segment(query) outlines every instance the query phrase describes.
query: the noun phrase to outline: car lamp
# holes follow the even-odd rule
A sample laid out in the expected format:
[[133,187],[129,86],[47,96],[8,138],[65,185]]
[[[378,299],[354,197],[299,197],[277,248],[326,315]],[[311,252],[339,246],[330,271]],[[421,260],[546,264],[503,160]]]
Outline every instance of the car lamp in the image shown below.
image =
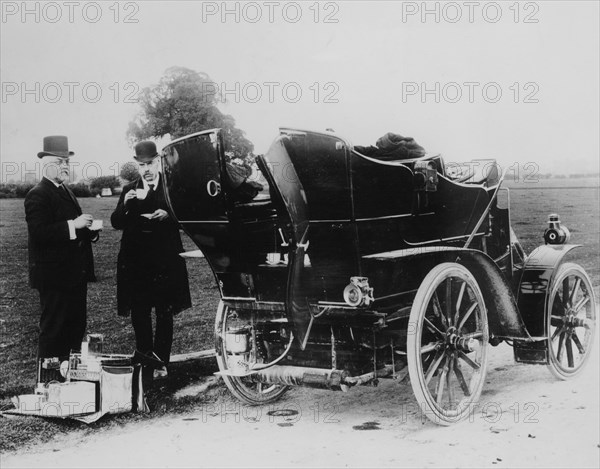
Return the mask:
[[344,300],[349,306],[356,307],[365,305],[367,306],[374,301],[373,290],[369,285],[367,277],[350,277],[350,283],[345,288],[343,294]]
[[548,217],[548,227],[544,233],[544,239],[546,244],[556,245],[559,244],[564,244],[568,242],[570,238],[570,232],[567,227],[561,224],[558,214],[550,214]]

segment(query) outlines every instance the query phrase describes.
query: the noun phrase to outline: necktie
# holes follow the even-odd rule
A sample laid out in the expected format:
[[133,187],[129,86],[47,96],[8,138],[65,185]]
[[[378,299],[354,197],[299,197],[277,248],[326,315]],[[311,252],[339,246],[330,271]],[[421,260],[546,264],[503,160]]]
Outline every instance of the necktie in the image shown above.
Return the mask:
[[151,195],[154,191],[154,184],[148,184],[149,190],[148,189],[148,194],[146,195]]

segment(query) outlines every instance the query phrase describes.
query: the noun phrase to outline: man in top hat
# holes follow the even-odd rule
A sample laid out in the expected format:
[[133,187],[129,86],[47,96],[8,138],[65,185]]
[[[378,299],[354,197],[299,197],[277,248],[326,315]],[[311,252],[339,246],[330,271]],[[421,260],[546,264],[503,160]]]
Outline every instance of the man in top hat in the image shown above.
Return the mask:
[[38,358],[58,357],[62,359],[68,357],[71,350],[79,350],[86,328],[87,282],[92,280],[93,272],[91,241],[97,241],[98,232],[90,232],[93,216],[83,213],[77,200],[71,190],[64,184],[69,178],[69,158],[75,154],[68,149],[67,136],[48,136],[43,139],[43,151],[36,155],[42,160],[43,178],[26,196],[24,204],[28,229],[29,267],[29,279],[31,287],[38,289],[40,296],[41,310]]
[[[117,292],[118,314],[122,316],[131,315],[136,341],[136,358],[142,363],[154,367],[154,377],[164,377],[167,373],[166,366],[169,362],[173,336],[173,315],[192,306],[185,260],[179,255],[183,250],[178,224],[168,214],[160,168],[160,160],[154,141],[142,141],[135,146],[135,159],[138,165],[139,178],[124,187],[116,208],[111,217],[112,227],[123,231],[117,269]],[[153,338],[151,311],[153,307],[156,315],[156,326]]]

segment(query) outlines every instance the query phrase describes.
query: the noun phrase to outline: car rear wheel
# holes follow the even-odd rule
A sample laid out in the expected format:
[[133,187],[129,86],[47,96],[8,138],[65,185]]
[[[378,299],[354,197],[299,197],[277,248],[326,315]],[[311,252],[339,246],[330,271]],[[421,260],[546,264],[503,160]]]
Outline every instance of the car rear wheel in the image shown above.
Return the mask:
[[287,386],[268,384],[253,381],[250,376],[236,376],[231,373],[240,373],[240,367],[250,363],[251,355],[263,357],[259,361],[269,361],[268,350],[263,348],[257,354],[257,349],[260,344],[253,343],[256,337],[250,338],[247,353],[243,353],[243,346],[240,350],[240,344],[245,340],[240,333],[240,340],[232,343],[238,350],[228,350],[226,337],[243,330],[248,330],[253,325],[237,318],[237,314],[228,307],[221,301],[217,309],[215,324],[215,347],[218,366],[225,384],[232,394],[241,401],[251,405],[258,405],[270,403],[279,399],[287,390]]
[[443,263],[431,270],[419,287],[410,314],[407,341],[407,356],[411,385],[421,411],[432,421],[441,425],[449,425],[467,417],[479,399],[486,376],[489,336],[486,306],[478,284],[469,270],[460,264],[452,263]]

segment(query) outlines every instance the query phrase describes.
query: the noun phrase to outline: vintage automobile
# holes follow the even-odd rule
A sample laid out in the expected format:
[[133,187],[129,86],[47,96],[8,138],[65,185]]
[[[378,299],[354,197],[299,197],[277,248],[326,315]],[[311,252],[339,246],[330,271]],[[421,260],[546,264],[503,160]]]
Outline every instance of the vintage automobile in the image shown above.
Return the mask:
[[568,244],[569,232],[553,214],[545,234],[546,243],[526,255],[510,226],[509,190],[501,187],[503,176],[489,160],[483,171],[449,175],[441,155],[385,162],[358,152],[349,141],[332,133],[283,128],[269,150],[255,160],[269,187],[252,199],[239,196],[240,183],[230,176],[221,129],[207,130],[175,140],[163,149],[164,182],[172,215],[200,249],[214,273],[221,295],[215,323],[215,347],[220,373],[231,393],[246,403],[257,405],[275,401],[292,385],[340,390],[399,376],[407,369],[414,394],[425,415],[438,424],[448,425],[467,416],[480,397],[486,377],[488,350],[504,341],[513,346],[516,362],[547,365],[560,380],[579,374],[590,355],[595,333],[596,305],[591,281],[582,267],[566,260],[574,245]]

